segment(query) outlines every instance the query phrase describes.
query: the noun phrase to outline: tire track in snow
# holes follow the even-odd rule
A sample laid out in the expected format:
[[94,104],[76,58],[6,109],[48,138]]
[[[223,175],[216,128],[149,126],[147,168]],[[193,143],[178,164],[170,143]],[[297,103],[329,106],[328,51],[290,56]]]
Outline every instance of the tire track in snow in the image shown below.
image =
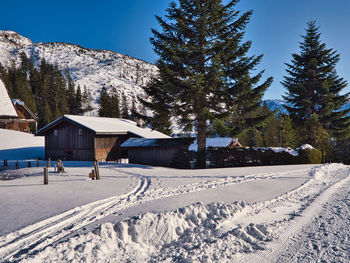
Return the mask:
[[7,260],[11,260],[11,262],[21,261],[24,257],[34,255],[48,246],[52,245],[80,230],[92,223],[110,215],[115,214],[124,209],[157,199],[220,187],[251,181],[269,179],[290,175],[304,174],[309,172],[309,168],[284,172],[266,173],[251,175],[246,177],[242,176],[236,177],[227,177],[190,184],[149,190],[151,182],[151,177],[122,171],[117,171],[128,175],[139,178],[139,185],[127,194],[120,196],[116,196],[77,207],[59,215],[55,216],[6,235],[0,238],[0,259]]
[[336,181],[335,183],[331,184],[322,191],[317,196],[308,207],[306,207],[299,217],[297,217],[292,221],[287,226],[277,240],[273,242],[268,245],[265,251],[258,252],[250,257],[244,259],[244,262],[252,263],[257,262],[275,262],[280,254],[285,250],[291,237],[301,231],[302,227],[310,223],[322,208],[323,204],[346,183],[350,181],[349,169],[347,169],[348,175],[340,180]]
[[37,251],[51,244],[67,235],[84,227],[112,213],[114,207],[119,206],[123,207],[123,204],[129,200],[134,199],[143,194],[149,186],[149,180],[143,176],[139,181],[139,184],[127,194],[113,197],[98,201],[74,208],[63,213],[45,220],[39,222],[12,233],[10,233],[0,238],[0,259],[7,260],[14,260],[24,254],[33,254]]

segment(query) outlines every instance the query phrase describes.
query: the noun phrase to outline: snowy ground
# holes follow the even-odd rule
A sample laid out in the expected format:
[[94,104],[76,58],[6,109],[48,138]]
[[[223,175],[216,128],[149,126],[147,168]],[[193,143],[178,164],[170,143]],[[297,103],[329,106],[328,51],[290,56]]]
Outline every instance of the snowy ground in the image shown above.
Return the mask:
[[[91,162],[64,162],[65,174],[56,174],[52,166],[49,175],[49,185],[43,185],[42,167],[47,163],[41,160],[38,167],[26,168],[28,154],[34,159],[42,150],[43,141],[39,138],[0,130],[0,151],[9,161],[12,167],[18,159],[21,169],[0,171],[0,262],[349,262],[350,254],[350,171],[349,167],[341,164],[272,166],[197,170],[183,170],[127,164],[100,163],[101,181],[88,180],[88,174],[93,167]],[[10,138],[16,138],[17,143],[9,144]],[[21,147],[32,149],[27,153]],[[32,166],[36,166],[36,162],[32,160]]]
[[[249,262],[314,262],[319,258],[329,261],[345,262],[350,257],[348,225],[349,197],[349,167],[336,164],[320,166],[306,165],[196,170],[189,171],[122,164],[106,164],[101,166],[102,181],[87,180],[87,175],[92,167],[91,163],[66,163],[66,173],[60,176],[51,171],[48,187],[42,184],[41,167],[8,171],[0,173],[5,178],[11,177],[19,179],[0,181],[0,200],[7,200],[0,203],[0,260],[12,262],[145,262],[228,262],[232,261]],[[330,214],[329,209],[336,212]]]

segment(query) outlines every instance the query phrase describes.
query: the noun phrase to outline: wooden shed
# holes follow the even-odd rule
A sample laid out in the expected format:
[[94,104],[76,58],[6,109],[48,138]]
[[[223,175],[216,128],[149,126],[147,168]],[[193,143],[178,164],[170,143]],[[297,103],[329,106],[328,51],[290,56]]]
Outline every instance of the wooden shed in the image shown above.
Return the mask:
[[125,141],[132,137],[143,138],[171,138],[166,135],[148,128],[141,128],[137,126],[135,122],[129,120],[117,118],[110,118],[87,116],[64,115],[41,129],[37,132],[36,136],[45,136],[45,158],[69,160],[91,161],[95,160],[100,161],[111,161],[120,159],[122,154],[120,145]]
[[157,139],[143,138],[130,138],[120,146],[123,148],[127,149],[128,153],[129,163],[139,164],[143,164],[156,166],[173,167],[174,165],[174,158],[177,154],[181,154],[188,150],[189,145],[196,139],[194,138],[161,138]]

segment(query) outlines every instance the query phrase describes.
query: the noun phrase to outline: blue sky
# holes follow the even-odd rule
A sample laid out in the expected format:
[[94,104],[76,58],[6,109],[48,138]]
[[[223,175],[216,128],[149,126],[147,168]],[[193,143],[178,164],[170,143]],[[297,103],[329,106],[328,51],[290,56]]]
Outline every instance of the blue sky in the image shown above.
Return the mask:
[[[157,58],[148,39],[152,36],[151,28],[158,28],[154,15],[164,16],[169,0],[69,0],[36,1],[20,0],[1,0],[0,30],[13,30],[29,38],[35,42],[67,42],[77,44],[88,48],[112,50],[151,62],[155,62]],[[246,31],[246,40],[252,40],[251,54],[264,54],[264,57],[257,70],[265,69],[264,79],[270,76],[274,77],[274,82],[265,95],[265,99],[280,99],[285,92],[280,82],[285,74],[285,62],[290,62],[291,54],[299,51],[298,44],[305,31],[306,23],[312,19],[316,20],[322,34],[322,41],[326,43],[328,48],[333,48],[340,53],[340,61],[337,67],[338,74],[350,82],[350,32],[350,0],[242,0],[236,7],[242,11],[254,10],[254,13]]]

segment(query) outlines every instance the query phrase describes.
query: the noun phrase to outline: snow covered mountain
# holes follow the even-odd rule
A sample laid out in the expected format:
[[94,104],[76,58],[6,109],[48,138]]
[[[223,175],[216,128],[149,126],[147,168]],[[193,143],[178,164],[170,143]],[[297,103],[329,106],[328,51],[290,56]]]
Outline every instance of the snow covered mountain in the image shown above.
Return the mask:
[[286,102],[282,100],[276,99],[267,99],[269,100],[264,100],[263,103],[266,103],[269,109],[275,111],[273,110],[278,110],[279,113],[287,113],[287,111],[283,106]]
[[20,62],[20,55],[23,51],[29,57],[33,59],[37,66],[41,59],[45,59],[49,64],[57,64],[60,69],[64,70],[68,70],[75,84],[90,90],[93,98],[93,107],[97,109],[97,100],[102,87],[110,88],[115,86],[120,96],[125,95],[130,105],[133,98],[143,92],[141,86],[146,84],[157,72],[156,66],[144,61],[129,56],[106,50],[96,50],[80,47],[82,46],[66,43],[35,43],[15,32],[11,31],[0,31],[0,63],[5,67],[10,66],[13,61],[17,64]]
[[[143,91],[141,87],[146,84],[151,78],[157,74],[157,69],[155,65],[126,55],[106,50],[96,50],[82,47],[78,45],[58,42],[54,43],[34,43],[29,39],[13,31],[0,31],[0,64],[8,68],[13,62],[20,64],[20,55],[23,51],[29,57],[33,59],[37,66],[41,59],[45,59],[48,63],[57,64],[60,69],[64,70],[68,70],[75,84],[90,90],[93,100],[92,106],[96,109],[89,114],[96,114],[98,100],[101,88],[104,87],[108,88],[115,87],[120,96],[125,95],[130,106],[133,99],[138,107],[137,95],[142,95]],[[277,99],[270,99],[264,101],[272,111],[278,109],[282,113],[287,113],[284,107],[285,101]],[[350,103],[347,103],[344,108],[350,108]]]

